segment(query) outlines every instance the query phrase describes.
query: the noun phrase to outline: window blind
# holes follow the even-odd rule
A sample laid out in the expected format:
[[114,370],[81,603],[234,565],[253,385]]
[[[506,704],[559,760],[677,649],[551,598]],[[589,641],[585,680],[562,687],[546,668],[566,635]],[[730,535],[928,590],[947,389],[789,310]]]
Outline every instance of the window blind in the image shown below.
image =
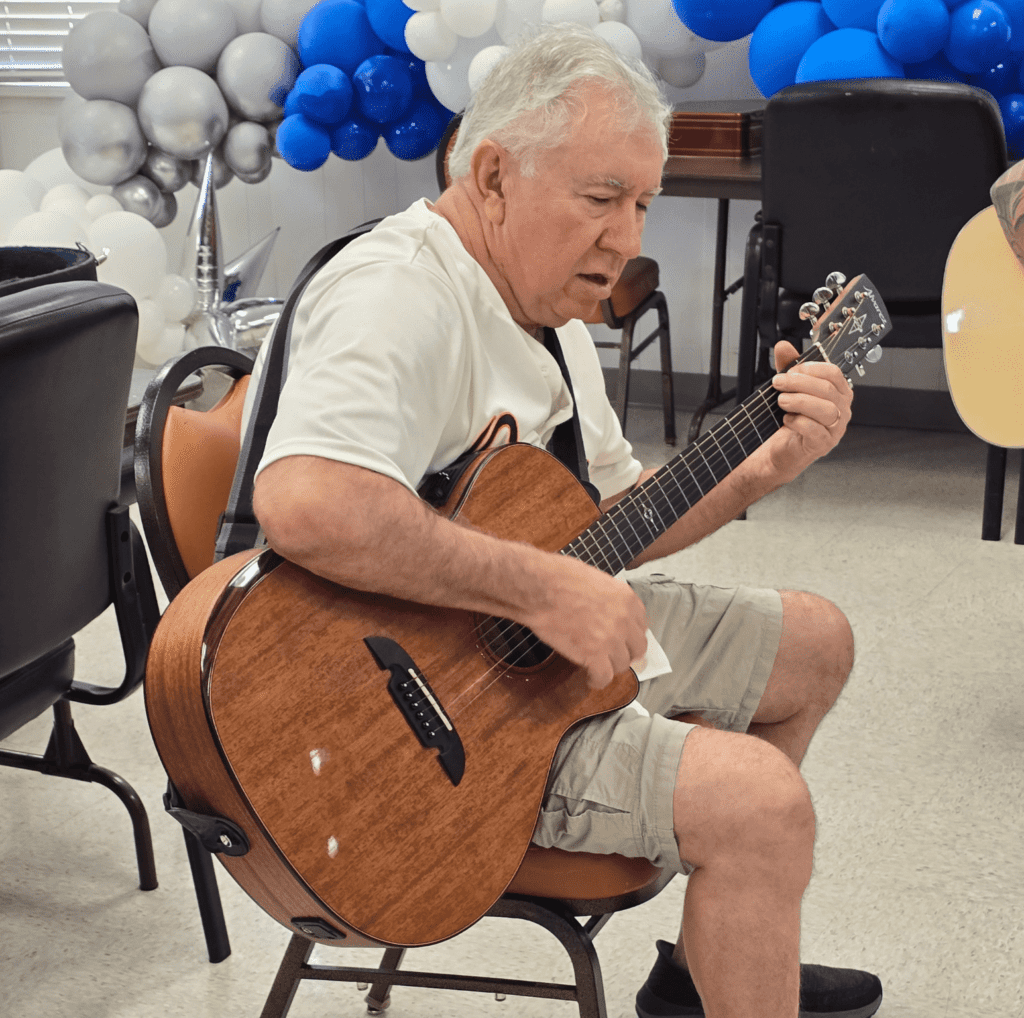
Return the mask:
[[70,31],[83,17],[96,10],[117,10],[117,0],[0,0],[0,94],[7,95],[49,94],[62,96],[71,91],[63,76],[61,59],[64,40]]

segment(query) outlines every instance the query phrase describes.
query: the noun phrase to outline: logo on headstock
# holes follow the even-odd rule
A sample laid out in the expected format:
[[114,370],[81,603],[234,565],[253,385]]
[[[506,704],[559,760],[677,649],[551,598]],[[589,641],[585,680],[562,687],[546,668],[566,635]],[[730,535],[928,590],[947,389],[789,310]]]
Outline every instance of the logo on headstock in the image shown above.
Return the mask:
[[859,333],[863,332],[864,326],[867,316],[866,314],[858,316],[853,316],[851,320],[850,329],[850,333]]

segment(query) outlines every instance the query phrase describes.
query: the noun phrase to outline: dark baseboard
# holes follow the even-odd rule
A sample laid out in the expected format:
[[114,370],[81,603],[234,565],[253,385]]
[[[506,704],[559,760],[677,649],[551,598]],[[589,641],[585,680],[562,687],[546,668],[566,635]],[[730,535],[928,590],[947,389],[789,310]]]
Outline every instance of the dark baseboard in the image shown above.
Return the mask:
[[[967,433],[968,429],[961,420],[947,391],[899,388],[883,386],[857,385],[852,424]],[[676,372],[673,376],[675,404],[678,413],[691,413],[706,399],[708,384],[707,376],[693,373]],[[630,383],[630,404],[637,406],[661,406],[661,374],[655,370],[632,369]],[[617,369],[604,367],[606,389],[610,397],[615,396]],[[735,378],[723,376],[722,387],[726,392],[735,385]],[[722,410],[732,407],[731,400]]]

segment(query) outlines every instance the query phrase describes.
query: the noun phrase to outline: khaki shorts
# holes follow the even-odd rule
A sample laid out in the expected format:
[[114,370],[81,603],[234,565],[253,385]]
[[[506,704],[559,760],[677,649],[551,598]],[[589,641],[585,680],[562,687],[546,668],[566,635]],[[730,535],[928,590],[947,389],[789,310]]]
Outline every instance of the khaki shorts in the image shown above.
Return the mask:
[[673,826],[673,794],[684,742],[695,726],[668,718],[693,711],[726,730],[745,733],[760,700],[775,660],[782,629],[782,602],[777,590],[688,585],[658,573],[647,577],[628,577],[628,581],[646,606],[649,626],[672,664],[673,672],[641,683],[638,699],[648,714],[629,707],[580,724],[563,738],[556,752],[542,809],[532,840],[541,847],[648,858],[653,863],[687,875],[694,868],[680,859]]

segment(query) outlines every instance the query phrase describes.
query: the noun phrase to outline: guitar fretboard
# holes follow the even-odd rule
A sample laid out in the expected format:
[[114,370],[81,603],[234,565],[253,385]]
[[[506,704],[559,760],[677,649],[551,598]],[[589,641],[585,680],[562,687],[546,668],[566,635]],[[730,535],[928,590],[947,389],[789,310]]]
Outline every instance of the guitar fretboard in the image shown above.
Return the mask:
[[[563,549],[561,553],[570,555],[613,575],[621,571],[780,428],[784,413],[778,405],[778,392],[769,380],[753,392],[748,398],[640,486],[629,493]],[[823,359],[813,346],[798,362]]]

